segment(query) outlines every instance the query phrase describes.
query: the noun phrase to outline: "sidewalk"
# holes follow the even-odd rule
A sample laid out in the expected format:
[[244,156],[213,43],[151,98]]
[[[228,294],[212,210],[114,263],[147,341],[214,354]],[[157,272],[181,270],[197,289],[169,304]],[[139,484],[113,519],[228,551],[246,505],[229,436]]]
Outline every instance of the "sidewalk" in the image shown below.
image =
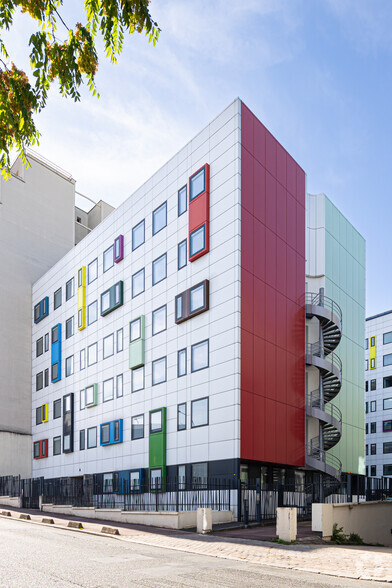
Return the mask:
[[[258,564],[304,571],[348,578],[392,582],[392,548],[360,546],[338,546],[326,544],[306,544],[282,545],[265,541],[223,536],[218,533],[204,536],[185,531],[174,531],[163,529],[101,521],[84,520],[79,517],[72,517],[64,515],[54,517],[50,514],[33,510],[8,508],[0,506],[0,513],[4,510],[11,512],[13,518],[18,520],[21,513],[29,514],[34,524],[41,524],[42,518],[54,518],[56,528],[66,529],[68,522],[72,520],[83,522],[84,528],[80,531],[72,529],[73,532],[98,534],[102,536],[110,537],[101,533],[102,526],[107,526],[118,529],[120,534],[111,536],[117,540],[215,557],[245,561]],[[19,521],[24,525],[30,521]],[[0,519],[4,517],[0,514]]]

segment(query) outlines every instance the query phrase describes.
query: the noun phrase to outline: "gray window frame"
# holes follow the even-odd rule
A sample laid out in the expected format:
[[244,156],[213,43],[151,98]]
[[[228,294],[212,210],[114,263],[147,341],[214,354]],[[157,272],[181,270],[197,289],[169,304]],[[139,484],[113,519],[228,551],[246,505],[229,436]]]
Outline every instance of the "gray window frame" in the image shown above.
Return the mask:
[[[132,275],[132,299],[135,298],[140,295],[145,291],[145,269],[144,267],[139,270]],[[142,274],[143,276],[143,289],[136,294],[134,292],[134,280],[137,275]]]
[[[209,425],[209,398],[208,396],[200,398],[191,401],[191,429],[198,428]],[[202,424],[194,425],[193,422],[193,409],[195,404],[206,400],[207,402],[207,422]]]
[[[187,185],[186,183],[183,187],[178,190],[177,205],[177,207],[178,217],[182,216],[187,210],[187,203],[188,199],[187,190]],[[185,207],[182,205],[185,204]],[[183,201],[184,198],[184,203]]]
[[44,351],[44,342],[43,337],[40,337],[36,342],[36,357],[43,355]]
[[[61,404],[61,399],[56,399],[58,400],[53,401],[53,419],[56,419],[61,418],[62,409]],[[60,411],[58,415],[58,408],[59,406]],[[56,415],[57,414],[57,417]]]
[[[131,421],[131,440],[136,440],[145,438],[144,437],[144,414],[138,414],[140,415],[136,415],[132,416]],[[135,430],[135,426],[141,426],[142,435],[138,436],[135,436],[134,432]],[[141,418],[142,420],[142,425],[134,425],[134,419],[138,419]]]
[[[153,211],[152,216],[152,234],[153,236],[157,234],[167,226],[167,201],[165,201]],[[156,226],[156,216],[161,210],[162,209],[166,210],[165,211],[165,222],[161,227],[157,229]]]
[[[161,255],[152,262],[152,286],[154,286],[167,278],[167,254],[165,251],[165,253]],[[155,279],[156,263],[157,265],[160,261],[164,260],[164,266],[165,270],[164,273],[164,277],[163,277],[158,280]]]
[[[165,304],[152,311],[152,334],[153,336],[163,332],[167,330],[167,305]],[[159,313],[158,312],[163,310],[164,308],[164,328],[163,328],[158,331],[157,332],[154,328],[155,313]]]
[[[179,403],[177,406],[177,431],[182,431],[187,429],[187,404],[188,403],[184,402],[183,403]],[[180,417],[181,413],[184,417],[185,422],[183,426],[180,426]],[[185,410],[182,414],[180,411],[180,407],[185,407]]]
[[[97,446],[97,427],[95,426],[93,427],[91,427],[87,428],[87,449],[96,448]],[[93,431],[91,430],[95,430],[95,445],[90,445],[89,432],[89,431]]]
[[[209,363],[209,339],[205,339],[205,340],[199,342],[192,345],[191,346],[191,373],[197,372],[202,370],[205,369],[209,368],[210,364]],[[195,369],[194,366],[194,355],[193,357],[194,348],[203,344],[207,342],[207,365]]]
[[[66,338],[67,339],[71,338],[74,334],[74,316],[72,316],[67,319],[66,320],[65,324]],[[70,335],[68,331],[68,326],[71,325],[71,330]]]
[[[152,380],[152,386],[160,385],[161,384],[166,382],[167,380],[167,356],[163,356],[159,358],[156,358],[158,359],[152,361],[152,376],[151,374]],[[164,360],[165,369],[165,373],[164,380],[157,382],[154,381],[154,364],[156,364],[161,361]]]
[[[103,273],[105,273],[114,266],[114,244],[112,244],[104,251],[102,255],[103,255],[102,260],[103,258]],[[112,251],[112,261],[111,265],[107,266],[105,270],[105,255],[111,249]]]
[[[87,269],[87,284],[91,284],[92,283],[98,279],[98,258],[95,258],[88,264]],[[90,267],[94,266],[92,265],[94,264],[96,268],[96,276],[91,279],[90,278]]]
[[[143,220],[136,224],[132,229],[132,251],[134,251],[138,248],[145,243],[145,219],[143,219]],[[135,240],[134,236],[135,234],[134,232],[141,226],[139,225],[143,225],[143,240],[139,244],[135,246]]]
[[[61,435],[59,436],[53,437],[53,456],[57,455],[61,455]],[[59,443],[59,449],[58,451],[54,450],[56,449],[56,442]]]
[[[177,377],[182,377],[186,375],[187,375],[187,348],[183,348],[183,349],[178,350],[177,355]],[[180,355],[184,355],[185,357],[185,371],[182,373],[180,373]]]
[[[178,242],[177,253],[177,269],[178,271],[183,268],[187,266],[187,239],[182,240],[179,244]],[[185,262],[182,264],[180,264],[180,252],[183,247],[185,250]]]
[[[62,305],[62,288],[60,287],[54,292],[53,297],[53,305],[55,311],[58,308]],[[59,295],[60,301],[61,302],[56,301],[56,299]]]

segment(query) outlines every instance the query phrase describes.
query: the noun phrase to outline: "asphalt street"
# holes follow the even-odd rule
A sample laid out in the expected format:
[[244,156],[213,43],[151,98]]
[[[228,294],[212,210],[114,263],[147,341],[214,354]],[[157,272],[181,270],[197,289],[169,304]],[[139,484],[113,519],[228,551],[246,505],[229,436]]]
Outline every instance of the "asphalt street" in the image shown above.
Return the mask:
[[93,587],[125,587],[130,586],[153,587],[177,587],[184,586],[207,587],[265,587],[272,588],[280,586],[300,588],[333,587],[381,587],[379,582],[353,580],[285,569],[280,569],[244,562],[223,559],[127,542],[120,539],[92,535],[31,524],[20,521],[1,518],[0,523],[0,586],[9,587]]

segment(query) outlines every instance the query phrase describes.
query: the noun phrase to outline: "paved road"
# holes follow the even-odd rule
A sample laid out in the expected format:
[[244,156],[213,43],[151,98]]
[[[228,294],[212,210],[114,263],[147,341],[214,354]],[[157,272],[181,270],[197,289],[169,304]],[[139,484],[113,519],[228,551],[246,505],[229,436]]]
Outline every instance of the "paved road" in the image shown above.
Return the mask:
[[0,523],[0,586],[9,588],[20,587],[36,588],[81,586],[86,587],[176,587],[185,586],[204,587],[264,587],[273,588],[282,586],[296,588],[341,587],[350,588],[381,587],[381,583],[325,576],[292,570],[276,569],[261,565],[240,562],[133,543],[127,541],[46,527],[20,521],[1,518]]

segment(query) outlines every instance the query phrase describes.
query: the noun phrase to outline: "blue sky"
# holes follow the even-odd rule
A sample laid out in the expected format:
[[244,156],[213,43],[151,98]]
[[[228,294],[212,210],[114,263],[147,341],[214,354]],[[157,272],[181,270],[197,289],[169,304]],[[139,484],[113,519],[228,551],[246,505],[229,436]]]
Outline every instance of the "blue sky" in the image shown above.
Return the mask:
[[[117,65],[113,67],[102,55],[96,80],[101,96],[99,100],[83,92],[83,102],[76,104],[52,91],[47,107],[36,120],[42,135],[39,152],[70,172],[77,181],[77,189],[95,199],[103,198],[116,207],[238,95],[246,103],[306,171],[308,192],[325,192],[365,237],[367,244],[367,315],[392,309],[392,272],[388,272],[390,256],[389,229],[392,216],[392,199],[389,194],[388,172],[391,168],[392,22],[392,2],[388,0],[168,0],[152,0],[151,12],[163,31],[155,48],[142,37],[130,37]],[[7,44],[17,65],[24,66],[24,39],[28,39],[30,28],[27,16],[20,16]],[[63,18],[72,26],[81,18],[81,0],[67,0]]]

